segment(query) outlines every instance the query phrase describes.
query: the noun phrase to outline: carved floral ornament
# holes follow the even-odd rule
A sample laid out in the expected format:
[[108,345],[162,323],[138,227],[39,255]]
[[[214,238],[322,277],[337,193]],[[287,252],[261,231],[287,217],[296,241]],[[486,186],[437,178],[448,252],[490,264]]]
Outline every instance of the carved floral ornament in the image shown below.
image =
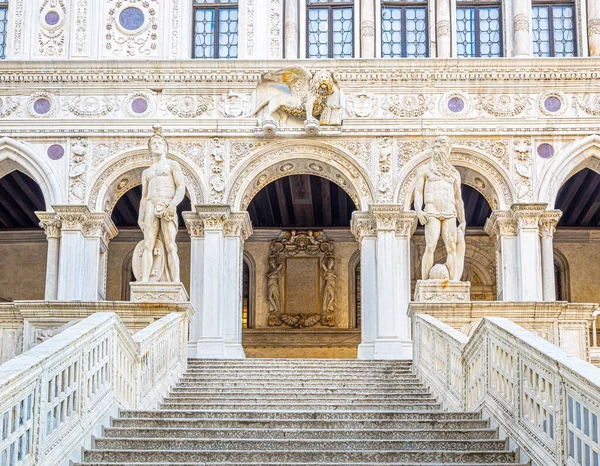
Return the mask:
[[[293,230],[289,232],[282,232],[278,239],[271,241],[268,260],[266,297],[269,309],[268,326],[279,326],[283,324],[296,328],[310,327],[319,324],[329,327],[335,327],[335,277],[334,273],[335,259],[334,242],[327,239],[323,232],[313,231],[300,232]],[[323,277],[319,277],[319,309],[317,313],[308,313],[287,314],[282,300],[281,291],[284,287],[286,278],[285,276],[284,263],[286,257],[314,257],[319,258],[319,269],[324,269]]]

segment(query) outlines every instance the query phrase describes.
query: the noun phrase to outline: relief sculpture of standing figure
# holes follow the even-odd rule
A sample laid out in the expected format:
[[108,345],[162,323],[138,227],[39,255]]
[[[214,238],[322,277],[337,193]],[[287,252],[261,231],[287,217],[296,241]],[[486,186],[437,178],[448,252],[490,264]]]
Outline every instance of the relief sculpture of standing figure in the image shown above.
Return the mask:
[[277,256],[271,255],[268,260],[269,266],[267,273],[267,295],[268,309],[269,313],[276,313],[281,311],[281,307],[279,281],[283,264],[279,263]]
[[[178,229],[178,219],[176,209],[185,196],[185,189],[184,178],[181,168],[177,162],[167,159],[168,143],[161,133],[159,128],[155,126],[154,131],[148,142],[148,147],[153,159],[153,164],[142,173],[142,198],[140,204],[138,223],[145,237],[141,245],[141,263],[136,278],[142,282],[156,281],[165,282],[178,282],[180,278],[180,265],[175,241]],[[162,268],[156,265],[162,263]]]
[[322,263],[324,282],[324,286],[322,300],[322,314],[324,315],[334,311],[335,297],[335,288],[336,276],[334,272],[335,259],[332,256],[326,256]]
[[430,162],[418,170],[414,195],[414,203],[416,214],[421,224],[425,226],[425,234],[426,246],[422,261],[422,280],[430,279],[430,272],[434,264],[434,256],[438,241],[441,234],[447,254],[446,266],[450,280],[459,281],[462,275],[464,266],[465,244],[464,238],[466,225],[464,205],[461,193],[461,180],[459,172],[450,164],[451,140],[445,136],[439,136],[434,140],[432,156]]

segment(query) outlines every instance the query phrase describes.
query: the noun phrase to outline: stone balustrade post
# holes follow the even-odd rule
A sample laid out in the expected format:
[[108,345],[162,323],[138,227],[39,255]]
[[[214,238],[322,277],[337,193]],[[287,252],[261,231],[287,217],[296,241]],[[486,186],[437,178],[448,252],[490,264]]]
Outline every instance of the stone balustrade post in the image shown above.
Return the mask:
[[555,271],[554,266],[554,259],[553,236],[558,222],[562,214],[561,210],[550,210],[543,213],[539,221],[539,233],[541,240],[542,281],[543,297],[543,301],[556,301],[556,296]]
[[517,280],[517,225],[511,211],[502,211],[498,210],[493,212],[490,218],[486,223],[485,230],[488,235],[496,238],[496,259],[497,281],[497,299],[501,301],[519,301],[519,290]]
[[589,57],[595,57],[600,56],[600,0],[587,0],[587,13],[588,47]]
[[360,10],[361,20],[360,22],[361,58],[375,58],[375,6],[373,0],[361,0],[360,5]]
[[531,0],[512,0],[513,30],[513,56],[520,57],[532,56],[532,52],[533,46],[531,28],[532,6]]
[[57,300],[59,267],[60,242],[61,236],[61,222],[57,217],[55,212],[35,212],[40,221],[40,227],[43,228],[46,234],[48,244],[47,253],[46,275],[45,282],[45,301]]
[[448,58],[452,56],[451,23],[451,7],[450,0],[438,0],[436,3],[437,6],[436,11],[436,38],[437,58]]
[[225,251],[223,287],[224,295],[223,332],[225,343],[225,358],[246,358],[242,345],[242,309],[243,265],[243,248],[244,242],[252,233],[252,226],[248,212],[235,212],[230,214],[224,225],[224,247]]
[[360,295],[361,299],[361,342],[358,348],[357,359],[374,359],[374,343],[377,337],[377,277],[376,244],[377,235],[375,222],[370,212],[353,212],[351,226],[352,232],[359,244],[360,249],[361,285]]
[[539,221],[548,204],[540,204],[512,204],[511,210],[517,224],[517,253],[518,257],[517,266],[517,282],[519,286],[519,301],[543,301],[542,284],[542,270],[541,255],[539,233]]
[[298,4],[298,0],[285,0],[285,9],[284,32],[285,41],[284,42],[284,51],[286,59],[295,59],[299,58],[299,31]]

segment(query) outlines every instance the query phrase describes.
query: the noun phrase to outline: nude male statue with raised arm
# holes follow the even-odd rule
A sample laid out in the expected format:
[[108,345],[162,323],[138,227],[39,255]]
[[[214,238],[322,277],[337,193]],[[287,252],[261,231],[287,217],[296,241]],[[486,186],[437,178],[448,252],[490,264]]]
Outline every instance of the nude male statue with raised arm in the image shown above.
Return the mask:
[[[175,240],[178,229],[178,220],[176,209],[185,196],[185,187],[183,173],[177,162],[167,159],[168,143],[161,133],[159,128],[154,127],[155,132],[148,141],[148,146],[153,158],[153,164],[142,173],[142,196],[139,213],[138,223],[144,235],[144,242],[141,263],[141,282],[157,281],[180,282],[180,267]],[[151,277],[154,260],[154,256],[164,252],[157,249],[161,238],[166,258],[165,271],[162,277]]]
[[461,193],[461,181],[459,172],[450,164],[449,159],[451,148],[451,140],[445,136],[439,136],[434,140],[432,157],[430,162],[418,170],[414,195],[414,203],[416,214],[421,224],[425,226],[426,249],[422,259],[422,279],[427,280],[434,263],[434,255],[440,232],[447,252],[447,260],[446,264],[449,274],[450,280],[460,280],[464,266],[465,243],[464,238],[466,224],[464,206]]

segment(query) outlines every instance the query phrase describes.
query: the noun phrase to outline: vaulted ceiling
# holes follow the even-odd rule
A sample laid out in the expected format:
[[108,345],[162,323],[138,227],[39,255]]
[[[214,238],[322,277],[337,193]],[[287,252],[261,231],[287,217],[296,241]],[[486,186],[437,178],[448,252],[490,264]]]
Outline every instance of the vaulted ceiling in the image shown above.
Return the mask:
[[600,227],[600,175],[592,170],[586,168],[578,172],[565,182],[558,194],[555,208],[563,211],[563,215],[558,225],[570,227]]
[[34,211],[46,211],[44,198],[41,190],[36,182],[28,176],[18,171],[14,171],[0,179],[0,229],[7,229],[32,228],[39,228],[39,220],[34,213]]

